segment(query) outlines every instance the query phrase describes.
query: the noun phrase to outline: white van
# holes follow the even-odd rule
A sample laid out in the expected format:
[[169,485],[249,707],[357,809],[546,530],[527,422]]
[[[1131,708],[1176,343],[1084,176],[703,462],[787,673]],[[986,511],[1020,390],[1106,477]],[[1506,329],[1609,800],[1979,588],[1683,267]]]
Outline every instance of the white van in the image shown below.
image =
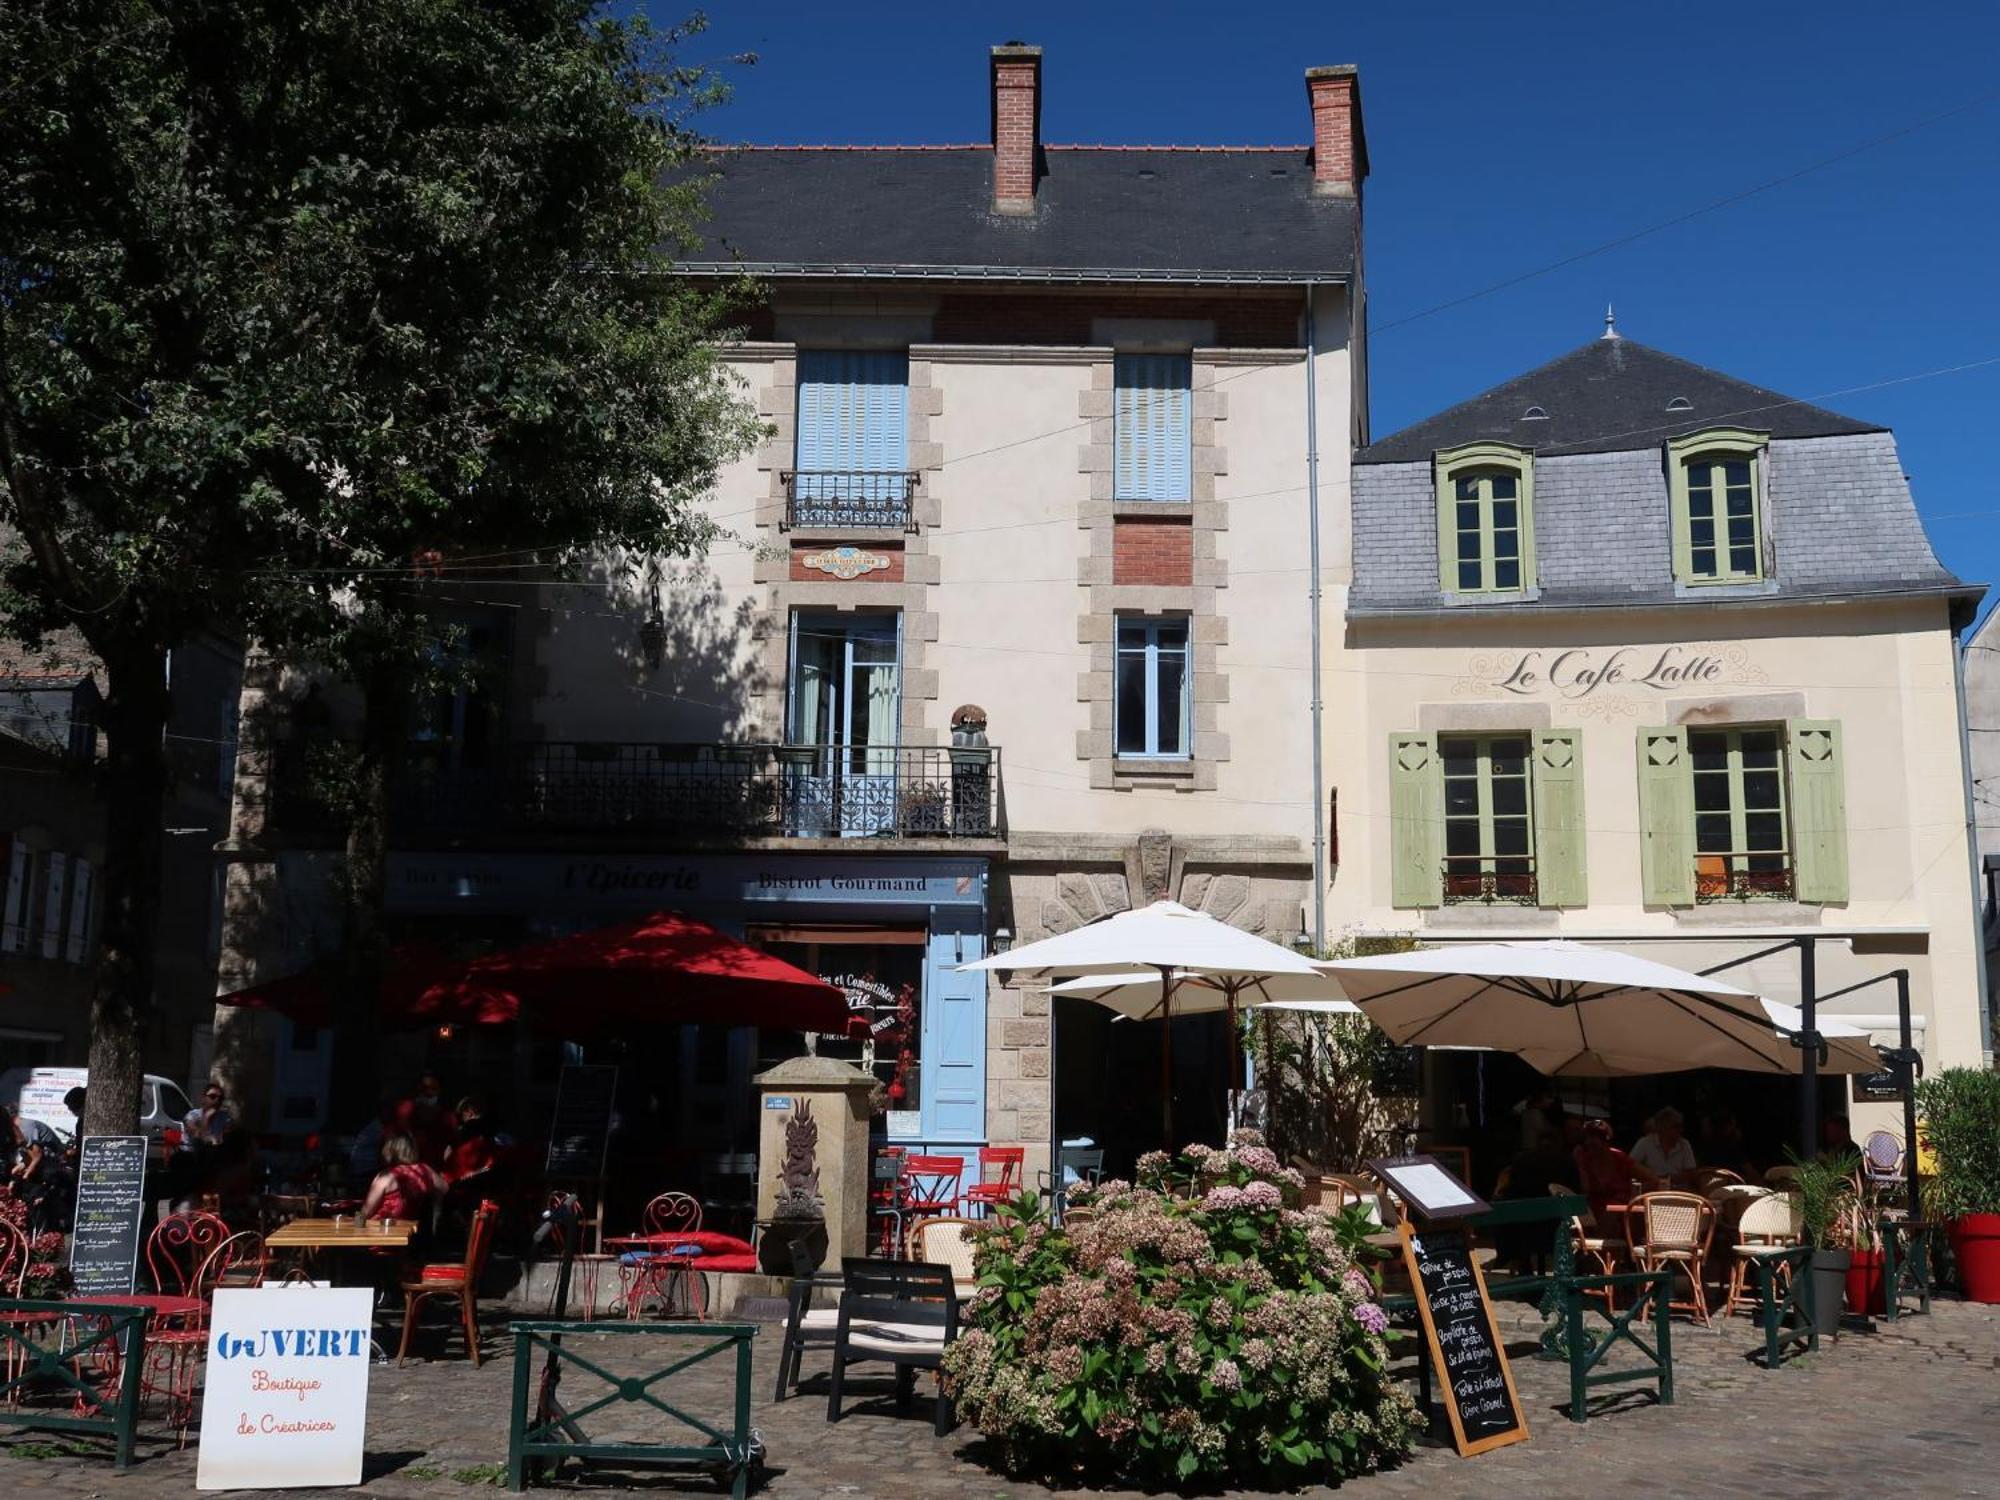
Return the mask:
[[[9,1069],[0,1074],[0,1103],[51,1128],[66,1140],[74,1139],[79,1123],[62,1101],[71,1089],[88,1086],[89,1073],[87,1068],[38,1067]],[[192,1105],[178,1084],[164,1077],[149,1074],[143,1076],[139,1129],[158,1143],[167,1130],[179,1131]]]

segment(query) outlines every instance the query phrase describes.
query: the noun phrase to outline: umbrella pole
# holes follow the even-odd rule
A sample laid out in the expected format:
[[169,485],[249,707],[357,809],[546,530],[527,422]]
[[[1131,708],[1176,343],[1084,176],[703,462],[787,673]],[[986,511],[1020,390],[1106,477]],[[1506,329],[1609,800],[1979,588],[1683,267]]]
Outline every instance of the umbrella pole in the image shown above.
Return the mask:
[[1169,968],[1161,967],[1163,1028],[1161,1047],[1162,1123],[1163,1130],[1162,1149],[1172,1152],[1173,1148],[1173,1048],[1171,1003],[1175,981],[1173,973]]
[[1243,1057],[1237,1025],[1237,990],[1233,984],[1224,983],[1227,1034],[1226,1045],[1227,1050],[1226,1135],[1233,1133],[1239,1123],[1239,1110],[1243,1078]]

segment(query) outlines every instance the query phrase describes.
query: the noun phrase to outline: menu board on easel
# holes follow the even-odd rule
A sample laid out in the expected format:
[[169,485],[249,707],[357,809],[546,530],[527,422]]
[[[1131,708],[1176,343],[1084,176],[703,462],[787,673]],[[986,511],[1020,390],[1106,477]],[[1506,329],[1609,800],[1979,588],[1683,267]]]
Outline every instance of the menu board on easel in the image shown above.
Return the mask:
[[75,1296],[82,1301],[94,1296],[123,1296],[134,1292],[143,1210],[148,1141],[144,1136],[84,1136],[78,1161],[75,1215],[70,1245],[70,1272]]
[[1398,1230],[1422,1326],[1439,1379],[1457,1451],[1463,1457],[1528,1439],[1528,1429],[1497,1329],[1482,1274],[1464,1228],[1405,1224]]
[[559,1075],[545,1170],[549,1178],[600,1181],[604,1171],[615,1098],[618,1070],[616,1066],[566,1065]]

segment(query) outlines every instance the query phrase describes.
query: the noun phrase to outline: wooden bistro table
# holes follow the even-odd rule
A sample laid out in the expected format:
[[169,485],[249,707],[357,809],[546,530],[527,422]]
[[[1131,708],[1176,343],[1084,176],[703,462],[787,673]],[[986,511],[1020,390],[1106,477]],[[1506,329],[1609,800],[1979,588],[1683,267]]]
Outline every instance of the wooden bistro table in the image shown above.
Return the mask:
[[[277,1228],[264,1240],[268,1250],[293,1252],[295,1265],[302,1267],[322,1250],[407,1250],[419,1228],[415,1220],[379,1220],[363,1223],[356,1215],[337,1218],[297,1218]],[[378,1340],[374,1346],[377,1359],[386,1362],[387,1352]]]

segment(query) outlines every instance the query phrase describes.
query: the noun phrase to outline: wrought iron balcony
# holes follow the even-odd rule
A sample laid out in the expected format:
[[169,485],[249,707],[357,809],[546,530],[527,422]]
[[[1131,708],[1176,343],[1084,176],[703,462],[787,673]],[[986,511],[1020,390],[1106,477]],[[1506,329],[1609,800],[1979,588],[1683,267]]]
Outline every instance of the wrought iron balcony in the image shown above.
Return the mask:
[[921,477],[918,471],[846,471],[808,470],[782,472],[787,498],[785,527],[851,531],[915,531],[913,498]]
[[1446,856],[1442,863],[1442,905],[1504,905],[1535,906],[1540,901],[1533,856],[1475,856]]
[[609,742],[551,742],[510,748],[492,769],[409,768],[398,781],[398,816],[404,827],[430,832],[524,831],[571,832],[625,831],[717,838],[819,837],[938,839],[991,839],[1003,836],[998,748]]
[[1695,897],[1697,904],[1759,900],[1791,900],[1796,892],[1793,858],[1785,849],[1698,854],[1696,858]]

